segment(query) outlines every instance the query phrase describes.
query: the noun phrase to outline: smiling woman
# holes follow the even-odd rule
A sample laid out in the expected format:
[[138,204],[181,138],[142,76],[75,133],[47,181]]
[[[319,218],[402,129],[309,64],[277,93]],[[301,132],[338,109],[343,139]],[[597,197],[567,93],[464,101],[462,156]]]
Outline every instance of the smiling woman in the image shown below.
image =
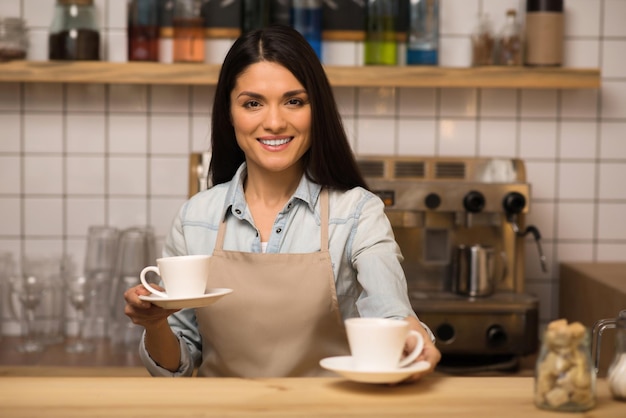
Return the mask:
[[[291,72],[281,65],[271,62],[262,61],[252,65],[239,77],[231,95],[231,114],[237,143],[246,156],[248,175],[252,179],[278,175],[281,180],[291,177],[294,183],[287,190],[284,200],[288,199],[295,189],[303,171],[302,156],[310,149],[311,110],[307,92]],[[248,182],[247,196],[251,193],[252,185]],[[262,238],[269,231],[261,230]],[[264,173],[253,174],[258,170]],[[285,175],[287,171],[294,175]],[[269,226],[271,230],[272,217]]]
[[[209,286],[234,290],[213,305],[180,310],[160,308],[144,300],[149,291],[141,285],[126,291],[126,314],[146,329],[139,353],[151,374],[165,376],[191,376],[197,366],[197,376],[230,376],[253,377],[318,376],[331,373],[320,366],[320,360],[350,354],[343,320],[357,316],[406,319],[409,327],[424,336],[424,348],[417,360],[426,364],[405,377],[412,381],[433,370],[441,357],[426,326],[419,322],[410,304],[398,246],[385,213],[383,202],[368,190],[351,151],[327,77],[314,51],[300,34],[287,26],[274,26],[246,33],[234,43],[225,59],[216,88],[212,118],[212,156],[210,170],[212,188],[194,195],[181,209],[166,240],[163,255],[210,254]],[[404,349],[412,351],[416,339],[409,339]]]

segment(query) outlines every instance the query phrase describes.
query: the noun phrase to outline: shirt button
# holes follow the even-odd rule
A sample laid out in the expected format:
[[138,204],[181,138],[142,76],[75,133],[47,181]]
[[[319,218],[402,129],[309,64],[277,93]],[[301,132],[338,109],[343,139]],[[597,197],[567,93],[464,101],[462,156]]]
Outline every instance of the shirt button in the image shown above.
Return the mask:
[[241,210],[239,209],[235,209],[235,213],[238,215],[241,215]]
[[276,231],[276,233],[281,233],[282,229],[281,228],[277,228]]
[[289,203],[287,207],[287,209],[291,209],[292,205],[292,203]]

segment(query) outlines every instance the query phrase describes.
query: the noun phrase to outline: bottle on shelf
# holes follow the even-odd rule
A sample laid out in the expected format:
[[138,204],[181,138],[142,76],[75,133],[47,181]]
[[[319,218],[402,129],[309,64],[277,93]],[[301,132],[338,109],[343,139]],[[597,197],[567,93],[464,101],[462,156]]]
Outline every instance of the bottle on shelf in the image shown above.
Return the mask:
[[494,40],[493,27],[489,15],[485,13],[479,16],[477,25],[472,35],[472,66],[486,66],[493,65],[495,38]]
[[397,60],[396,21],[398,8],[398,4],[397,0],[367,0],[366,13],[365,65],[397,65]]
[[48,41],[49,49],[49,60],[100,60],[100,34],[97,19],[96,9],[93,0],[57,0],[54,10],[54,17],[50,28]]
[[272,21],[272,9],[270,0],[241,0],[241,32],[244,33],[253,30],[262,28],[269,25]]
[[128,61],[159,61],[159,0],[131,0],[128,4],[128,23],[127,27],[128,37]]
[[318,58],[322,59],[322,0],[291,0],[290,25],[304,36],[317,54]]
[[408,65],[438,65],[439,35],[439,0],[410,0],[409,5],[409,25],[406,60]]
[[496,65],[515,66],[523,64],[522,55],[523,47],[522,36],[520,26],[517,20],[517,11],[514,9],[509,9],[506,13],[506,19],[504,25],[497,38],[496,42],[494,64]]
[[158,54],[160,63],[173,63],[173,51],[174,47],[173,36],[174,28],[173,30],[174,4],[175,0],[160,0],[159,11],[159,37],[158,44],[159,52]]
[[193,62],[200,63],[205,61],[204,19],[201,12],[202,0],[176,0],[174,4],[173,21],[172,19],[174,44],[173,62]]

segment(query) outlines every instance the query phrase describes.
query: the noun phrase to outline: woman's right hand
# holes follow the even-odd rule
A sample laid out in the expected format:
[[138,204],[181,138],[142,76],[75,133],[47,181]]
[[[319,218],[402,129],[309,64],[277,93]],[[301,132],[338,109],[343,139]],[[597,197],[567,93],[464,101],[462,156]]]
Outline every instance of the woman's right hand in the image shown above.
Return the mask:
[[[144,327],[146,331],[144,339],[145,348],[153,360],[162,367],[173,372],[177,370],[179,366],[181,356],[179,342],[177,338],[172,331],[167,321],[168,316],[180,309],[165,309],[152,304],[151,302],[141,300],[138,296],[147,295],[151,293],[141,284],[126,290],[124,297],[126,301],[125,314],[131,319],[133,323]],[[161,286],[152,285],[159,290],[164,290]]]
[[[158,328],[167,322],[167,317],[180,309],[165,309],[157,306],[147,301],[140,300],[139,296],[152,294],[142,284],[136,286],[125,290],[124,297],[126,302],[125,313],[131,320],[134,324],[142,326],[148,330],[152,328]],[[153,284],[152,286],[158,290],[165,290],[161,287]]]

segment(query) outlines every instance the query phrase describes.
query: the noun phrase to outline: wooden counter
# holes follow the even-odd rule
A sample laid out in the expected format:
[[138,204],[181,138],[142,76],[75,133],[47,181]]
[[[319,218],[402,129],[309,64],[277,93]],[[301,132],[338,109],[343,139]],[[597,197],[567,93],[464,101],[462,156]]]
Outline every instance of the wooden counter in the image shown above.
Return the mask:
[[[338,378],[283,378],[269,379],[201,378],[145,378],[29,377],[0,377],[0,416],[13,418],[28,417],[146,417],[294,417],[371,417],[382,418],[405,417],[460,417],[501,418],[556,417],[555,413],[538,409],[533,404],[534,379],[527,377],[444,377],[430,376],[415,384],[395,386],[357,384]],[[597,406],[584,416],[623,418],[626,414],[626,403],[615,401],[610,397],[606,381],[600,380],[597,385]]]
[[[591,329],[597,320],[605,318],[615,318],[621,310],[626,309],[626,263],[561,263],[560,268],[559,291],[559,317],[568,319],[568,321],[579,321]],[[605,376],[609,365],[614,356],[615,334],[614,330],[610,329],[603,334],[600,364],[600,376]]]

